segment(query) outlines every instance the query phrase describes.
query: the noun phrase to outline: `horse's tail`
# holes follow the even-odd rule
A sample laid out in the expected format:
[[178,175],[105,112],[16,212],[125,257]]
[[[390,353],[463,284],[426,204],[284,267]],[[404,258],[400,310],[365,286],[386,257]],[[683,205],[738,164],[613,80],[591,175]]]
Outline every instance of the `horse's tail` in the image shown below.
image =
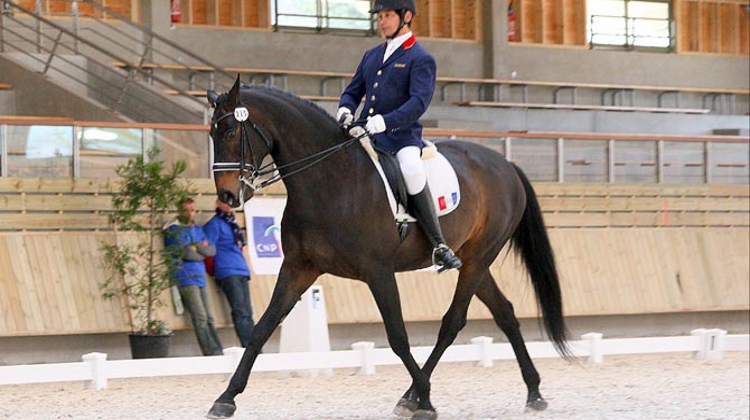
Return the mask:
[[572,356],[572,352],[567,343],[568,333],[563,317],[562,296],[553,252],[549,240],[536,194],[530,182],[521,169],[512,163],[523,185],[526,195],[526,205],[522,218],[513,235],[511,240],[515,253],[520,256],[528,271],[536,294],[537,303],[542,312],[546,332],[560,355],[566,358]]

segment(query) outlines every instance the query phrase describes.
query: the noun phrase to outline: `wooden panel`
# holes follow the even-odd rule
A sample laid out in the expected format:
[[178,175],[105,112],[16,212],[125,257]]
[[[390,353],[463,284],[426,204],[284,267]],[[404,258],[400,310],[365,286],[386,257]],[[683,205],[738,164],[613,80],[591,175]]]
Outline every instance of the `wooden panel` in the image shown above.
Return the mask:
[[733,54],[738,52],[739,48],[738,43],[739,39],[737,38],[738,32],[738,17],[740,10],[737,4],[731,3],[723,3],[718,5],[719,9],[719,17],[720,21],[719,25],[720,31],[720,52],[728,54]]
[[562,43],[566,45],[586,45],[586,9],[584,0],[563,0],[563,39]]
[[538,43],[543,42],[544,31],[543,6],[543,0],[525,0],[521,2],[521,17],[522,19],[520,27],[521,31],[521,42]]
[[216,0],[217,10],[218,25],[225,26],[242,26],[241,17],[241,0]]
[[[749,282],[738,280],[750,277],[750,238],[744,229],[641,229],[611,228],[553,230],[549,232],[559,269],[566,312],[569,316],[650,313],[704,310],[748,309]],[[119,303],[102,299],[99,284],[106,274],[100,266],[100,242],[115,240],[111,233],[72,233],[40,234],[16,233],[0,235],[0,336],[62,334],[127,331],[127,314],[122,311]],[[438,320],[449,305],[456,282],[456,273],[408,272],[397,275],[406,321]],[[380,322],[380,317],[367,287],[362,283],[324,275],[318,282],[325,288],[329,323]],[[525,272],[515,257],[502,254],[490,269],[506,296],[514,303],[518,317],[535,317],[537,313],[533,293]],[[267,307],[275,282],[274,276],[255,276],[251,282],[251,295],[257,319]],[[230,318],[223,297],[209,280],[209,291],[218,325],[227,326]],[[173,329],[191,328],[187,317],[174,315],[172,304],[159,311]],[[489,312],[475,301],[470,308],[469,317],[473,319],[489,319]]]
[[745,2],[740,8],[738,28],[739,46],[739,54],[746,56],[750,55],[750,2]]
[[458,39],[473,40],[477,40],[480,29],[478,15],[479,17],[478,10],[479,5],[477,0],[453,0],[453,22],[454,34],[453,38]]
[[557,0],[542,0],[543,39],[542,42],[546,44],[557,44],[562,43],[562,32],[561,28],[562,14],[562,4]]
[[[676,312],[684,311],[748,309],[749,282],[735,280],[750,277],[750,268],[746,256],[750,251],[748,236],[742,230],[720,229],[646,229],[640,230],[618,229],[551,230],[550,235],[559,268],[566,314],[570,316]],[[405,320],[412,321],[439,320],[448,308],[456,282],[456,273],[437,274],[425,272],[410,272],[397,274]],[[329,323],[381,322],[381,318],[367,287],[362,283],[325,275],[317,281],[325,289]],[[537,317],[535,298],[524,269],[516,258],[502,254],[490,269],[504,293],[513,303],[517,316],[524,318]],[[266,308],[275,280],[274,276],[256,276],[251,284],[254,308],[261,312]],[[491,319],[489,311],[475,299],[469,309],[469,319]],[[731,248],[725,255],[723,248]]]
[[432,1],[426,0],[416,0],[416,6],[418,12],[414,18],[412,28],[417,37],[432,37],[431,22],[432,13],[431,9],[433,6]]
[[[110,9],[126,18],[133,20],[132,11],[131,0],[102,0],[103,6]],[[104,17],[107,18],[107,16]]]
[[717,5],[712,3],[700,3],[700,17],[701,25],[700,30],[701,48],[700,52],[718,52],[717,28],[716,24],[718,20]]
[[270,16],[269,3],[268,1],[244,0],[242,4],[243,8],[242,13],[244,21],[242,26],[254,28],[270,28]]
[[189,0],[190,4],[190,23],[197,25],[204,25],[209,24],[208,18],[207,3],[214,0]]
[[431,35],[432,37],[441,38],[451,38],[453,34],[452,7],[452,0],[432,0],[430,3],[431,18],[430,16]]

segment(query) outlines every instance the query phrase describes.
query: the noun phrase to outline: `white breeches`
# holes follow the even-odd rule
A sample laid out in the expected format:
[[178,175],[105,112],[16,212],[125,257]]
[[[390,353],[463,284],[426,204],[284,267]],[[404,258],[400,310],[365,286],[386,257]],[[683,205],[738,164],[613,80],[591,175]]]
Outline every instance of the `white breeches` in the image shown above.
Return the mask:
[[408,146],[401,149],[396,153],[396,157],[399,162],[405,181],[407,193],[411,195],[415,195],[424,189],[427,180],[424,165],[421,159],[421,149],[415,146]]

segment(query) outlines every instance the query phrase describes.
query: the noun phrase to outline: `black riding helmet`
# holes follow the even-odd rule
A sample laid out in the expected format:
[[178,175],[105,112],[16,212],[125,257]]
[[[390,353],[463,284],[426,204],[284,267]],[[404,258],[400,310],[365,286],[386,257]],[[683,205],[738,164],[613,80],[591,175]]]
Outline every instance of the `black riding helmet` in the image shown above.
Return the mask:
[[416,5],[415,0],[376,0],[372,8],[368,13],[376,14],[383,10],[392,10],[403,11],[408,10],[412,11],[412,15],[416,15]]
[[375,3],[369,13],[376,14],[384,10],[393,10],[397,11],[400,17],[400,25],[394,34],[386,37],[392,38],[407,24],[404,20],[406,11],[408,10],[412,12],[412,16],[416,15],[416,5],[415,0],[375,0]]

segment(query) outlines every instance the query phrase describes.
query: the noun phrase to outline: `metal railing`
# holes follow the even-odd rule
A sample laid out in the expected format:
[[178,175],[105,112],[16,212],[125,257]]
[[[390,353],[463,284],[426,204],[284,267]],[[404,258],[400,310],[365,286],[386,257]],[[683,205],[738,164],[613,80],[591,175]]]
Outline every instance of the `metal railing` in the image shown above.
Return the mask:
[[[0,16],[0,53],[24,66],[45,76],[77,94],[93,99],[112,111],[138,122],[200,123],[206,122],[207,105],[204,99],[193,96],[184,89],[185,84],[174,81],[171,74],[172,70],[160,72],[158,66],[144,66],[145,63],[158,62],[190,69],[185,62],[210,68],[212,74],[222,75],[229,79],[233,76],[211,62],[109,9],[91,0],[71,0],[70,21],[51,20],[42,16],[39,10],[30,10],[10,1],[3,2],[3,12]],[[85,3],[100,12],[81,17],[78,13],[80,3]]]

